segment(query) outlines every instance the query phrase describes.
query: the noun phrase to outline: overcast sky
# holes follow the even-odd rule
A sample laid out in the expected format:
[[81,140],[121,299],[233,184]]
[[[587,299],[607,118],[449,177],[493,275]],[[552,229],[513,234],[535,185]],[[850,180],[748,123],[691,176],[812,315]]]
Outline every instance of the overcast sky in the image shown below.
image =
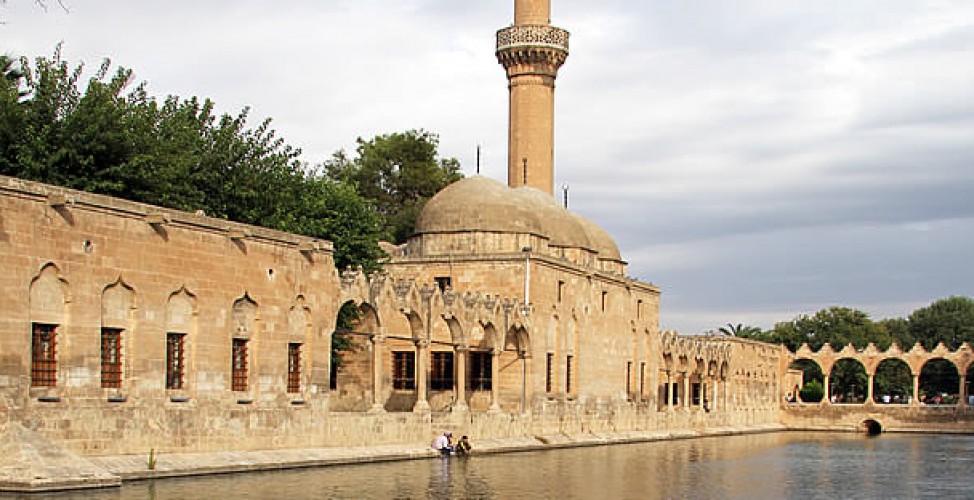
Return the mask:
[[[662,287],[661,327],[695,334],[731,322],[764,327],[836,304],[862,309],[875,318],[902,317],[942,296],[974,294],[974,2],[968,0],[773,0],[553,0],[552,21],[572,33],[570,57],[558,77],[556,96],[556,184],[569,184],[571,209],[601,224],[616,238],[633,276]],[[50,55],[60,40],[67,60],[95,68],[104,57],[133,70],[153,95],[207,96],[229,113],[251,105],[254,124],[270,116],[278,133],[316,164],[340,148],[353,149],[355,138],[421,127],[440,134],[442,155],[459,157],[467,174],[474,174],[476,144],[483,146],[482,174],[506,181],[507,81],[494,56],[494,32],[513,21],[513,0],[125,1],[63,0],[70,11],[38,9],[32,0],[9,0],[0,9],[0,50],[15,55]]]

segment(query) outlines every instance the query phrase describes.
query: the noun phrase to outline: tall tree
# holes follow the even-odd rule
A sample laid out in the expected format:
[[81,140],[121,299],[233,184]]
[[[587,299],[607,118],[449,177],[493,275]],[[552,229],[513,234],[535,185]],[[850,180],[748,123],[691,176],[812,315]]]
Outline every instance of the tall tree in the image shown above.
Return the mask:
[[718,331],[724,335],[747,338],[752,338],[758,341],[764,332],[758,327],[739,323],[735,325],[731,323],[727,323],[726,325],[719,328]]
[[438,158],[438,135],[422,130],[410,130],[405,132],[380,135],[368,140],[357,138],[356,156],[350,159],[344,151],[338,151],[322,166],[327,176],[338,181],[353,184],[362,196],[374,203],[384,220],[384,230],[388,238],[398,243],[404,242],[412,232],[417,218],[426,201],[442,188],[462,177],[459,161],[454,158]]
[[883,350],[891,344],[892,339],[886,329],[872,321],[865,312],[850,308],[834,306],[817,312],[812,316],[802,315],[791,321],[776,323],[768,340],[786,345],[790,350],[795,351],[805,342],[814,350],[819,350],[826,342],[838,350],[849,343],[858,348],[864,348],[870,341]]
[[249,108],[234,115],[218,115],[209,99],[169,97],[160,102],[148,95],[145,84],[133,85],[131,69],[118,68],[112,74],[110,61],[105,60],[91,78],[82,86],[83,65],[72,66],[62,59],[59,45],[52,58],[38,57],[33,65],[23,57],[17,66],[8,58],[1,60],[4,81],[0,94],[0,174],[9,175],[188,211],[203,210],[207,215],[333,240],[336,264],[376,269],[381,225],[377,211],[351,187],[311,172],[298,159],[300,152],[275,135],[268,118],[255,127],[248,126]]
[[964,341],[974,345],[974,299],[962,296],[952,296],[935,301],[929,306],[915,310],[908,318],[908,328],[911,335],[919,341],[927,349],[933,349],[938,343],[943,342],[949,349],[957,349]]

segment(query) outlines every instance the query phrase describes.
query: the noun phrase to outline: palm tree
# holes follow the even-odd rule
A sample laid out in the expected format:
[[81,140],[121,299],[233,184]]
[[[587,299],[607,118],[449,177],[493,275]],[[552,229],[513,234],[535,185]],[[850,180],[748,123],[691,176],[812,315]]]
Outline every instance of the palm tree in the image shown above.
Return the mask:
[[749,325],[745,326],[741,322],[736,325],[729,323],[727,325],[719,328],[719,332],[725,335],[739,337],[753,337],[762,333],[762,330],[758,327]]

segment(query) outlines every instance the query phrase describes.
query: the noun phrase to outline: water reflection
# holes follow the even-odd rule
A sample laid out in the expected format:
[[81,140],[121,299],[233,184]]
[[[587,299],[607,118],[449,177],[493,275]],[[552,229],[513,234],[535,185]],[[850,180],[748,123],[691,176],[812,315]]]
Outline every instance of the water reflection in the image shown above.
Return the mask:
[[500,498],[596,498],[905,498],[928,497],[960,498],[973,496],[969,475],[974,469],[974,436],[944,436],[886,435],[868,440],[860,435],[836,435],[809,433],[785,433],[698,439],[627,445],[423,460],[127,483],[121,489],[36,496],[30,498],[124,499],[229,498],[236,500],[275,498],[297,499],[312,498],[474,498],[481,499]]

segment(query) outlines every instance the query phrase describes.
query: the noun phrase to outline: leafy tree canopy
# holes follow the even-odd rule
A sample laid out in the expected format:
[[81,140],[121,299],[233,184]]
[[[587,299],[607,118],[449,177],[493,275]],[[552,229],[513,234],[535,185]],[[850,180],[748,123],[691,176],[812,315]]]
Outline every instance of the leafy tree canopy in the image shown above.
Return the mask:
[[862,349],[871,342],[881,349],[887,348],[892,342],[889,332],[879,324],[872,321],[865,312],[844,307],[835,306],[820,311],[811,316],[802,315],[792,321],[777,323],[768,337],[768,341],[783,344],[793,351],[797,350],[803,343],[808,343],[810,348],[818,351],[826,342],[838,349],[850,344]]
[[735,325],[731,323],[727,323],[726,325],[719,328],[718,331],[724,335],[748,338],[759,340],[764,332],[758,327],[739,323]]
[[275,135],[268,118],[255,127],[248,126],[249,108],[234,115],[216,113],[211,99],[169,97],[161,101],[147,94],[145,83],[133,85],[131,70],[119,67],[112,74],[110,61],[105,60],[91,78],[82,83],[83,65],[71,66],[61,58],[60,45],[52,58],[38,57],[33,64],[24,57],[17,64],[9,57],[0,58],[3,79],[0,88],[0,174],[7,175],[189,211],[202,210],[208,215],[335,241],[335,261],[339,267],[360,265],[370,270],[376,270],[382,224],[379,214],[352,186],[310,171],[298,158],[300,152]]
[[949,349],[956,349],[964,342],[974,345],[974,299],[968,297],[952,296],[935,301],[926,307],[915,310],[909,317],[908,326],[909,334],[920,342],[928,350],[933,349],[938,343],[943,342]]
[[369,140],[357,139],[356,157],[350,159],[344,151],[338,151],[323,166],[326,176],[336,181],[354,185],[361,195],[374,204],[381,215],[385,218],[384,229],[386,236],[396,243],[402,243],[413,231],[417,217],[426,201],[445,186],[462,178],[459,161],[454,158],[438,158],[438,135],[422,130],[410,130],[403,133],[394,133],[377,136]]

